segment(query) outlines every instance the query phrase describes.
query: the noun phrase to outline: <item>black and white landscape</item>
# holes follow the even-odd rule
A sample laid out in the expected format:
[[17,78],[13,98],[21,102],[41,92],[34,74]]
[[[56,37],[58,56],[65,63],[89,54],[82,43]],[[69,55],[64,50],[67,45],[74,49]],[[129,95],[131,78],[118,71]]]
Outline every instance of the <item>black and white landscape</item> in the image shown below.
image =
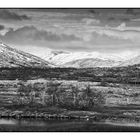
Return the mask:
[[112,132],[140,131],[140,9],[97,9],[93,8],[87,9],[46,9],[0,9],[0,131],[25,132],[43,132],[41,131],[50,132],[84,132]]

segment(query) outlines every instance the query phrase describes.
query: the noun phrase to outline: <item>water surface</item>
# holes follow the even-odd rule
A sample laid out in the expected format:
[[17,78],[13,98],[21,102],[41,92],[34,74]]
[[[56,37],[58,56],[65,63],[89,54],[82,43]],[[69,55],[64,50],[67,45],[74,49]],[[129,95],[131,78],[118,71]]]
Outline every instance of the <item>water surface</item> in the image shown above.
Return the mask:
[[140,132],[140,123],[123,121],[117,121],[107,120],[99,122],[96,122],[92,120],[52,120],[26,119],[19,120],[11,119],[0,119],[0,131],[3,132],[25,132],[113,132],[125,132],[136,131]]

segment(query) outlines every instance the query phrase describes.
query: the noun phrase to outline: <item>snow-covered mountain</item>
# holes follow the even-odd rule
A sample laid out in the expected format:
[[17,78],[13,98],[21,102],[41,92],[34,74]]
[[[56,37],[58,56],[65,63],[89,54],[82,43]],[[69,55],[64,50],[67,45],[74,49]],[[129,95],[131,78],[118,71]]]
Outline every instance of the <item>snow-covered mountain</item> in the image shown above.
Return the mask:
[[69,62],[64,64],[64,67],[72,67],[81,68],[85,68],[100,67],[114,67],[119,65],[121,63],[119,61],[115,62],[117,61],[109,60],[105,60],[94,58],[84,58],[86,59],[81,59]]
[[0,43],[0,67],[23,67],[21,66],[28,67],[73,67],[80,68],[99,67],[118,67],[132,65],[136,64],[140,64],[140,55],[137,53],[132,55],[131,53],[118,54],[114,54],[94,52],[76,52],[60,51],[56,51],[49,49],[46,51],[44,56],[37,57],[37,56],[29,54],[24,52],[10,47],[2,43]]
[[131,66],[136,64],[140,64],[140,55],[137,56],[131,59],[127,60],[123,62],[119,65],[120,67],[123,66]]
[[[120,54],[103,53],[95,52],[75,52],[57,51],[53,51],[49,50],[44,58],[47,61],[57,66],[62,67],[74,67],[79,68],[96,67],[118,67],[123,66],[132,65],[138,61],[140,63],[139,59],[135,57],[138,57],[138,53],[136,53],[132,54],[131,52],[127,52]],[[137,59],[136,61],[132,59]],[[133,61],[135,62],[132,62]]]
[[118,62],[119,61],[123,58],[120,57],[120,59],[118,56],[112,55],[113,56],[109,55],[111,56],[106,55],[106,56],[97,52],[87,53],[89,52],[74,52],[58,51],[50,51],[50,52],[46,54],[46,57],[42,57],[46,60],[50,62],[55,64],[56,65],[61,65],[59,66],[66,64],[66,63],[74,61],[84,59],[82,60],[87,59],[91,59],[89,58],[94,59],[109,60],[113,60]]
[[16,49],[10,47],[0,42],[0,67],[23,67],[21,66],[30,67],[50,67],[54,66],[50,63],[40,58],[35,56],[28,53],[23,52]]

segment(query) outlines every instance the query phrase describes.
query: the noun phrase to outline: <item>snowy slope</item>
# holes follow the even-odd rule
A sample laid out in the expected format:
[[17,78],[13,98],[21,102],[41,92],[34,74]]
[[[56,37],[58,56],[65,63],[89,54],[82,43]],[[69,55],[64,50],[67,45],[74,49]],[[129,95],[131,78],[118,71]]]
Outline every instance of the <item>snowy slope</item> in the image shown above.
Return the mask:
[[108,60],[108,59],[116,61],[122,60],[122,58],[117,57],[119,56],[111,55],[113,56],[109,55],[111,56],[101,54],[97,52],[87,53],[89,52],[71,52],[55,51],[51,51],[53,52],[49,52],[44,59],[48,61],[57,65],[62,65],[69,62],[82,59],[93,58],[91,59],[96,58],[94,59],[98,58],[96,59]]
[[51,63],[47,62],[44,60],[40,58],[30,54],[14,49],[2,43],[0,43],[0,67],[23,67],[21,66],[30,67],[52,67],[53,65]]
[[[138,54],[136,53],[132,54],[131,52],[127,52],[119,54],[115,53],[117,54],[102,53],[96,52],[75,52],[57,51],[53,51],[49,50],[44,58],[47,61],[51,63],[60,67],[75,67],[80,68],[80,67],[84,68],[89,67],[115,67],[123,65],[123,63],[127,63],[128,61],[128,64],[124,64],[125,66],[129,65],[129,60],[134,59]],[[130,66],[131,65],[134,63],[130,62]]]
[[140,55],[135,57],[134,58],[127,60],[123,62],[119,65],[120,67],[123,66],[128,66],[138,64],[140,64]]
[[85,68],[100,67],[114,67],[119,65],[120,64],[119,60],[118,62],[111,60],[105,60],[94,58],[88,58],[86,59],[82,59],[69,62],[64,64],[64,67],[72,67],[81,68]]

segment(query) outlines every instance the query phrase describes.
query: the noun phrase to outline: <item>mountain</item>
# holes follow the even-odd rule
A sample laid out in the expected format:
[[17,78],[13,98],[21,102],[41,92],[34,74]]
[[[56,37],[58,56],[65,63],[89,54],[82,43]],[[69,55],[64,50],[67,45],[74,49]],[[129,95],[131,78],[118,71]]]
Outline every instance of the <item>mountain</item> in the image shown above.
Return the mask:
[[122,62],[123,58],[120,57],[120,56],[104,54],[96,52],[74,52],[58,51],[50,51],[50,52],[48,51],[46,55],[46,57],[40,57],[42,58],[49,62],[54,64],[58,66],[65,66],[66,64],[75,63],[75,61],[80,61],[84,60],[83,61],[91,59],[91,63],[93,59],[94,60],[97,62],[98,60],[101,61],[101,60],[110,63],[112,60],[113,64],[114,62],[118,64],[118,62],[122,61],[120,62]]
[[122,55],[118,54],[114,54],[94,52],[74,52],[60,51],[56,51],[48,50],[46,53],[45,57],[40,57],[47,61],[59,67],[74,67],[79,68],[96,67],[116,67],[120,65],[124,62],[127,61],[128,57],[129,59],[133,58],[133,54],[132,56],[131,53],[125,53]]
[[96,52],[76,52],[60,51],[56,51],[49,49],[48,49],[47,53],[46,51],[44,57],[40,57],[42,58],[36,56],[10,47],[0,42],[0,67],[42,67],[74,67],[78,68],[105,67],[118,67],[131,65],[140,64],[140,55],[135,54],[134,56],[128,53],[124,53],[126,54],[123,56],[119,54],[118,55],[112,54],[107,54]]
[[85,59],[82,59],[69,62],[64,64],[65,67],[72,67],[81,68],[85,68],[100,67],[112,67],[119,66],[117,65],[121,63],[119,62],[118,62],[111,60],[105,60],[94,58],[89,58]]
[[40,57],[47,61],[59,67],[74,67],[79,68],[96,67],[116,67],[127,66],[131,65],[140,64],[140,53],[138,52],[127,51],[123,52],[123,51],[119,53],[111,53],[93,52],[77,52],[59,51],[52,51],[51,49],[47,51],[44,57]]
[[131,66],[136,64],[140,64],[140,55],[137,56],[131,59],[125,61],[120,64],[119,67],[124,66]]
[[22,66],[27,67],[51,67],[55,66],[50,63],[40,58],[35,56],[28,53],[23,52],[16,49],[10,47],[2,43],[0,43],[0,67],[24,67]]

